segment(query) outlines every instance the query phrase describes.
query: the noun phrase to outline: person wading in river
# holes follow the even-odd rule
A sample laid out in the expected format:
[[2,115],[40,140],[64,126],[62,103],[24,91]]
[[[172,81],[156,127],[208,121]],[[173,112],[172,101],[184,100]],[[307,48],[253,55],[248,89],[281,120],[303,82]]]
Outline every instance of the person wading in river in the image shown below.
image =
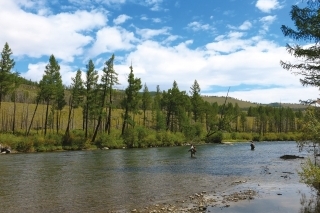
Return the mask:
[[196,151],[196,147],[191,144],[191,147],[188,151],[192,152],[191,153],[191,157],[193,157],[194,156]]
[[252,140],[250,146],[251,146],[251,150],[254,150],[255,149],[255,145]]

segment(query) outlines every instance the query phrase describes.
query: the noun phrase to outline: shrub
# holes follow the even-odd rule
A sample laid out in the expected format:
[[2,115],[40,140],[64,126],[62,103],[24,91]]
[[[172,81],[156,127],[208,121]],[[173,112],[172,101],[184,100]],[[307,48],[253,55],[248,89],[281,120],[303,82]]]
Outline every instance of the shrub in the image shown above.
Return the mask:
[[252,134],[251,133],[241,132],[243,133],[239,133],[238,136],[240,139],[247,140],[252,140]]
[[261,141],[262,139],[260,134],[254,134],[252,138],[253,141]]
[[223,133],[220,131],[217,132],[206,138],[206,143],[221,143],[223,141],[224,137]]
[[20,152],[33,152],[34,150],[33,142],[29,139],[24,139],[23,141],[23,139],[19,141],[16,146],[16,150]]
[[302,171],[298,172],[301,182],[313,187],[319,192],[320,192],[320,170],[319,166],[314,164],[309,157],[305,164],[301,167],[302,169]]
[[123,137],[124,143],[126,146],[130,148],[137,147],[138,136],[136,131],[133,129],[127,129],[124,133]]
[[105,148],[103,147],[114,148],[121,148],[125,146],[123,142],[123,139],[119,136],[113,133],[110,134],[110,135],[106,133],[101,133],[103,134],[100,134],[96,141],[95,145],[99,148]]

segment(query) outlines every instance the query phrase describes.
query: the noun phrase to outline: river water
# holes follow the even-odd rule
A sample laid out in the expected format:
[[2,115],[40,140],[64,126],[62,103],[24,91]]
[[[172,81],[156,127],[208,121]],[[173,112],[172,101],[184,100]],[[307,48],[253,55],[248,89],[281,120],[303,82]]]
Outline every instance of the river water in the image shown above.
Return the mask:
[[[130,212],[131,209],[144,207],[154,203],[175,201],[197,192],[205,191],[209,193],[224,190],[232,189],[230,183],[236,180],[246,180],[240,187],[252,187],[260,190],[262,194],[276,194],[279,190],[284,194],[290,189],[305,189],[304,185],[298,182],[297,170],[303,161],[299,159],[293,160],[281,160],[280,156],[286,154],[293,154],[305,157],[309,155],[307,151],[299,152],[295,142],[258,142],[254,151],[250,150],[249,143],[219,144],[212,144],[197,146],[196,158],[191,158],[186,146],[176,147],[137,149],[78,151],[45,153],[15,154],[0,155],[0,201],[1,205],[0,212],[95,212],[102,212],[115,211]],[[298,212],[299,206],[289,212]],[[229,212],[220,208],[219,212]],[[292,196],[293,192],[287,192]],[[216,211],[212,207],[211,212]]]

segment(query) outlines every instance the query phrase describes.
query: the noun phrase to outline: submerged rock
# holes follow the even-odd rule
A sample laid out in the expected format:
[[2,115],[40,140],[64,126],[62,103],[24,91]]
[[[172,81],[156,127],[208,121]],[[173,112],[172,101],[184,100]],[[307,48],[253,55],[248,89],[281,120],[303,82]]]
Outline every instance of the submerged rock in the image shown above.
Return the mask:
[[294,155],[284,155],[279,158],[284,159],[292,159],[303,158],[305,158],[300,156]]

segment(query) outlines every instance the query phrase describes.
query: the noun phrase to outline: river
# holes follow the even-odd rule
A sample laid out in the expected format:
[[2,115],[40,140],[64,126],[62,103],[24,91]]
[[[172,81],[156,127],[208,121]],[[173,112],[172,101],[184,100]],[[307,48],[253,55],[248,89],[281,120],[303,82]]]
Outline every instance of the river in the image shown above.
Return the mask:
[[[187,196],[195,193],[204,191],[211,193],[217,190],[231,190],[230,184],[236,180],[246,180],[240,187],[252,187],[260,190],[262,194],[274,194],[282,188],[282,194],[293,188],[299,190],[299,187],[305,190],[305,186],[299,183],[297,172],[303,160],[299,159],[293,160],[281,160],[280,155],[291,154],[307,157],[308,151],[299,152],[295,142],[258,142],[254,151],[250,150],[249,143],[215,144],[209,144],[197,146],[196,158],[191,158],[187,146],[138,149],[105,150],[18,154],[0,154],[0,200],[1,204],[0,211],[17,213],[22,212],[102,212],[115,211],[130,212],[131,209],[144,207],[155,203],[168,202],[183,199]],[[292,210],[298,212],[299,205]],[[225,213],[229,210],[220,210]],[[216,208],[211,208],[212,213]],[[284,179],[284,174],[288,174]],[[298,195],[294,197],[299,199]]]

